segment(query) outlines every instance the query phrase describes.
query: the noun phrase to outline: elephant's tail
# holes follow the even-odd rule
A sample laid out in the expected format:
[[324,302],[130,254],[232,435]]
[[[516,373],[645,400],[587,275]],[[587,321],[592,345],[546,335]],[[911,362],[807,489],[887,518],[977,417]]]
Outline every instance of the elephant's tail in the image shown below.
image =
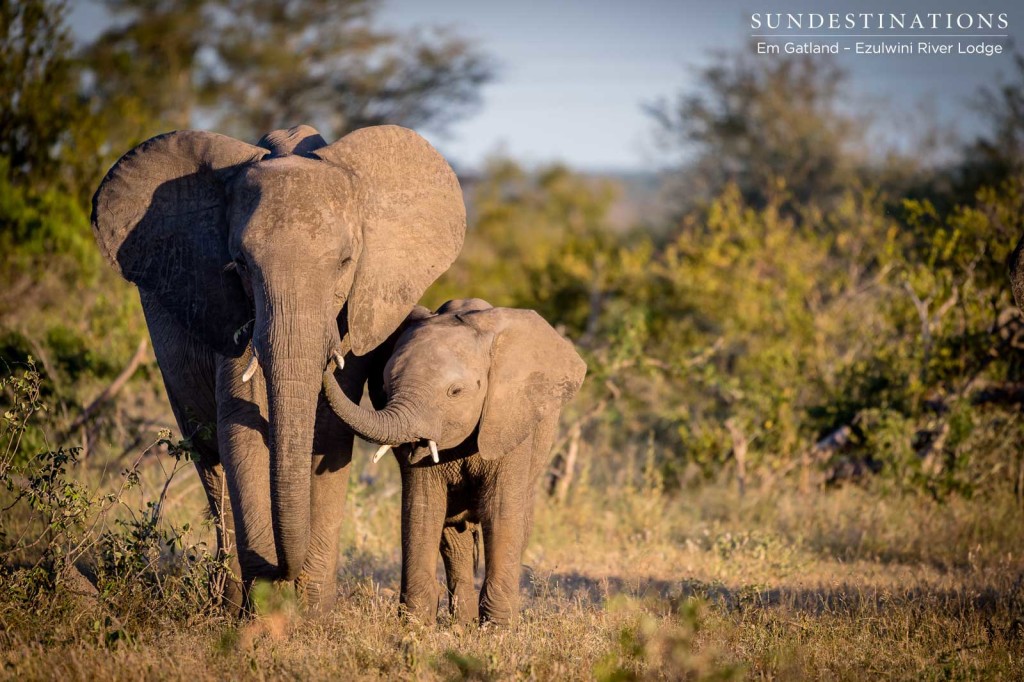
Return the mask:
[[474,575],[478,574],[480,566],[482,554],[482,532],[480,524],[475,524],[472,526],[473,548],[473,571]]

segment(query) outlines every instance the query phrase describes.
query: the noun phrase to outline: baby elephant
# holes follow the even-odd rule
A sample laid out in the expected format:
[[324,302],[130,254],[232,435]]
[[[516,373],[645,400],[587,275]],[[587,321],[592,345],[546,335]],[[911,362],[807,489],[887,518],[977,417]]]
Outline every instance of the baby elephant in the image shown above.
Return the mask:
[[[383,445],[377,456],[394,446],[402,474],[402,573],[401,600],[410,614],[425,621],[435,616],[439,598],[435,570],[439,546],[445,566],[452,614],[461,623],[480,617],[482,622],[507,623],[518,611],[521,559],[531,526],[534,485],[547,466],[562,406],[579,391],[587,368],[573,347],[534,311],[493,307],[479,299],[449,301],[433,313],[417,307],[381,352],[391,353],[378,380],[369,387],[376,411],[352,403],[338,387],[332,371],[325,372],[325,392],[334,411],[361,437]],[[486,575],[477,608],[474,590],[474,534],[476,523],[482,525]]]

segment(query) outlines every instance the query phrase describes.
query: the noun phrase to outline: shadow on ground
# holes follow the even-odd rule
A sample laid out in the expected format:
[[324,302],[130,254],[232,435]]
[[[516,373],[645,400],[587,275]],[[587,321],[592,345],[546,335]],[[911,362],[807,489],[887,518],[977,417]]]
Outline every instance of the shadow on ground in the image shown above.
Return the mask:
[[[672,581],[649,577],[623,578],[618,576],[594,577],[576,572],[543,574],[525,570],[521,586],[531,600],[555,599],[601,607],[616,596],[623,596],[640,600],[662,600],[671,605],[691,597],[697,597],[726,611],[743,611],[751,609],[780,608],[816,615],[863,615],[896,609],[945,614],[955,618],[969,612],[986,616],[1003,610],[1024,614],[1024,573],[1002,586],[988,585],[949,589],[932,588],[924,585],[908,587],[881,588],[847,583],[812,588],[783,586],[779,587],[746,586],[738,587],[687,579]],[[1024,628],[1024,622],[1018,622],[1018,629]]]
[[[1009,575],[1000,584],[980,583],[953,588],[940,588],[921,583],[914,585],[881,587],[860,585],[848,582],[813,587],[797,586],[737,586],[691,579],[669,580],[652,577],[593,576],[578,572],[543,572],[524,566],[521,584],[524,606],[569,605],[600,609],[619,596],[647,602],[662,602],[667,610],[673,610],[686,599],[696,597],[727,613],[741,613],[753,610],[777,609],[817,616],[827,615],[864,617],[894,611],[941,615],[956,619],[968,614],[987,618],[998,613],[1014,615],[1014,637],[1024,636],[1024,573]],[[401,578],[400,559],[362,553],[350,553],[341,576],[360,581],[370,579],[383,589],[398,592]],[[477,578],[477,590],[481,587],[483,572],[482,566]],[[443,583],[443,572],[439,566],[438,580]]]

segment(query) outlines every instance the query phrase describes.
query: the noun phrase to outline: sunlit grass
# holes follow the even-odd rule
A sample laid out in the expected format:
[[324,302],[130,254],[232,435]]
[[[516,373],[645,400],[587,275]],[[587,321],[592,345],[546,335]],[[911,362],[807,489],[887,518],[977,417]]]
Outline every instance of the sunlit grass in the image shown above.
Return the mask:
[[[460,627],[441,619],[436,627],[404,623],[398,612],[399,565],[397,476],[391,461],[353,476],[337,607],[323,616],[302,618],[288,592],[266,588],[256,597],[262,614],[252,621],[235,621],[201,609],[191,614],[162,613],[163,604],[153,603],[149,614],[120,623],[116,605],[97,595],[40,596],[31,614],[6,598],[0,611],[3,675],[23,679],[222,678],[579,679],[766,677],[904,678],[1019,678],[1024,672],[1022,564],[1018,548],[1024,521],[1013,495],[969,501],[954,497],[941,504],[926,496],[883,496],[859,487],[801,492],[783,486],[749,491],[742,499],[729,480],[668,494],[653,486],[603,490],[582,485],[560,504],[541,496],[522,580],[523,612],[518,624],[508,629]],[[173,525],[201,518],[203,499],[190,468],[171,486],[166,520]],[[143,468],[138,503],[152,494],[164,473],[156,458]]]

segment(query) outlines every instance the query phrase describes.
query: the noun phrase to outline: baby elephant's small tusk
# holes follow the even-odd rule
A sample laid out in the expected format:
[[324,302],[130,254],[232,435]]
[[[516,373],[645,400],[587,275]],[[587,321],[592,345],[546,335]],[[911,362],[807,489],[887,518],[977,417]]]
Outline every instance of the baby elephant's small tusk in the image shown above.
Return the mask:
[[437,445],[434,440],[428,440],[428,443],[431,454],[431,457],[434,463],[440,463],[439,454]]
[[254,353],[242,376],[242,380],[245,384],[251,379],[257,370],[259,365],[257,356]]
[[373,463],[377,463],[384,455],[387,452],[393,447],[389,444],[382,444],[373,456],[372,461]]
[[340,350],[335,349],[332,354],[334,359],[337,366],[338,370],[344,369],[345,363],[344,358]]

